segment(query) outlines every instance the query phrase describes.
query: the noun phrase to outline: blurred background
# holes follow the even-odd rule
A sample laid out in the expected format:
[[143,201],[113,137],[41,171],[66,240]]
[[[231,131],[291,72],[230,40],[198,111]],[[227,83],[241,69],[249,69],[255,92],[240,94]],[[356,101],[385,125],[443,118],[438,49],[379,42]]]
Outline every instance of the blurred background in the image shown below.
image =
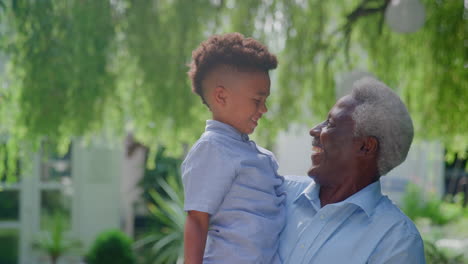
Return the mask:
[[236,31],[264,42],[278,56],[279,67],[271,73],[272,85],[268,106],[269,111],[252,137],[261,145],[273,150],[279,161],[281,174],[305,175],[310,164],[311,140],[308,134],[309,128],[323,119],[336,100],[350,89],[354,81],[364,76],[376,76],[396,91],[407,105],[414,121],[416,137],[407,160],[383,179],[383,189],[417,225],[425,242],[427,263],[468,263],[468,166],[466,162],[468,152],[468,0],[462,0],[184,0],[0,0],[0,264],[71,263],[182,263],[184,211],[179,166],[189,148],[202,133],[210,112],[192,92],[186,73],[192,50],[210,35]]

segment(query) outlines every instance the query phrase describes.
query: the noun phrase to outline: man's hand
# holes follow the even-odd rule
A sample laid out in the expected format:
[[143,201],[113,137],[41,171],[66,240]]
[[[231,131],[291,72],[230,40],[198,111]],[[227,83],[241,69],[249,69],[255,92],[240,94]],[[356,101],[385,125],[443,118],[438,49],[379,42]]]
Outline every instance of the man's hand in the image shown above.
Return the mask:
[[210,215],[208,213],[197,211],[189,211],[186,219],[184,237],[184,256],[185,264],[203,264],[203,258],[206,242],[208,228]]

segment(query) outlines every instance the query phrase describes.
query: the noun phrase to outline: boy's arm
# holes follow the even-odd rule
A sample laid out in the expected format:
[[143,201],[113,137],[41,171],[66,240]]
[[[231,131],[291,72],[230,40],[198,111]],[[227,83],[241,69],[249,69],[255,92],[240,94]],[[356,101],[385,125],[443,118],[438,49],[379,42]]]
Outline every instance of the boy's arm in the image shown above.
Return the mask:
[[202,264],[206,241],[208,229],[210,215],[208,213],[192,210],[188,212],[185,225],[184,238],[184,254],[185,264]]

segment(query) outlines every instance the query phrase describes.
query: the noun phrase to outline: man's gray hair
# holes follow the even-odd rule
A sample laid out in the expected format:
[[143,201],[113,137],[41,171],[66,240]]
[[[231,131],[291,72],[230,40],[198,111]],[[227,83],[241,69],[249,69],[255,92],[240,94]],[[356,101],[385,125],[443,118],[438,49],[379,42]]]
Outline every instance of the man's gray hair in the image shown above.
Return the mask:
[[351,95],[358,103],[353,113],[352,117],[355,122],[355,127],[354,132],[356,136],[372,136],[378,139],[379,145],[377,164],[379,175],[382,176],[386,174],[405,160],[414,136],[412,120],[406,107],[397,94],[395,93],[383,83],[373,78],[366,77],[354,83]]

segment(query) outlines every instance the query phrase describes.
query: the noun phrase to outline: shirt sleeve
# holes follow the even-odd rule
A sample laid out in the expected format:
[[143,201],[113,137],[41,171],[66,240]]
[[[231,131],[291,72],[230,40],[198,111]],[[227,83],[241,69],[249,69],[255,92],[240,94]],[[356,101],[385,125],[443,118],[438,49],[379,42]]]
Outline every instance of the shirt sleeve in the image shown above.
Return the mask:
[[426,263],[424,254],[424,250],[423,241],[420,235],[412,233],[403,234],[402,230],[395,231],[397,232],[392,232],[381,241],[367,263],[372,264],[392,264],[405,263],[424,264]]
[[182,179],[184,187],[185,200],[184,205],[184,210],[189,211],[194,210],[208,213],[212,215],[216,212],[224,199],[225,195],[230,189],[236,174],[233,164],[233,160],[228,158],[219,147],[212,143],[207,141],[203,141],[198,143],[190,152],[182,166]]

